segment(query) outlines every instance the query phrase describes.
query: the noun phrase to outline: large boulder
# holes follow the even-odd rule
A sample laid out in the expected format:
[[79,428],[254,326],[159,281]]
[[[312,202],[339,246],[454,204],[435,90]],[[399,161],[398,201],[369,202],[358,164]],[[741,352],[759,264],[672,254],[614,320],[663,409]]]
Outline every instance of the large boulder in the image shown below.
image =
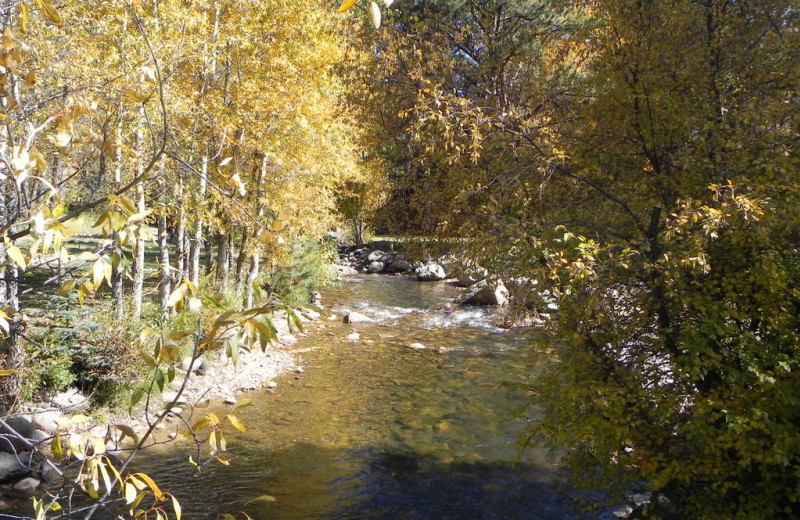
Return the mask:
[[440,281],[446,279],[446,274],[444,268],[439,264],[434,262],[430,262],[416,269],[417,279],[420,281]]
[[411,263],[406,260],[402,258],[395,257],[391,261],[385,268],[384,271],[390,273],[404,273],[413,271],[413,267]]
[[463,295],[456,302],[467,305],[492,305],[503,306],[507,304],[508,300],[508,291],[501,280],[497,280],[491,283],[485,280],[483,280],[474,285]]
[[367,274],[374,274],[381,273],[385,268],[384,262],[380,261],[371,261],[367,269]]

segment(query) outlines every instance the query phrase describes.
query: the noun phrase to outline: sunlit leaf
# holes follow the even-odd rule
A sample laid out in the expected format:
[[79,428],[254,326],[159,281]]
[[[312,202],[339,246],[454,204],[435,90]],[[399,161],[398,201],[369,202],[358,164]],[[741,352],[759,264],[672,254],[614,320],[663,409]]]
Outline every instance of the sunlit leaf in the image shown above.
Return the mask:
[[138,444],[139,440],[138,436],[133,429],[129,426],[122,424],[116,424],[115,427],[121,431],[122,435],[119,440],[121,441],[126,436],[132,439],[134,444]]
[[[151,477],[144,473],[139,472],[132,475],[131,474],[131,478],[136,477],[144,481],[159,501],[165,501],[166,497],[165,496],[160,489],[156,484]],[[144,489],[143,487],[138,489]]]
[[341,4],[337,10],[337,12],[341,13],[345,12],[354,6],[357,2],[357,0],[343,0],[342,4]]
[[173,509],[175,514],[175,520],[181,520],[182,510],[180,505],[177,499],[174,495],[170,495],[171,500]]
[[380,28],[381,24],[381,12],[379,7],[376,2],[370,2],[370,18],[373,24],[376,29]]
[[42,11],[46,18],[50,21],[58,25],[62,24],[63,20],[61,16],[50,0],[36,0],[37,4]]
[[26,263],[25,258],[21,250],[17,247],[12,245],[6,247],[6,253],[10,259],[22,269],[25,269],[27,264]]
[[227,420],[238,430],[241,432],[246,433],[246,428],[244,424],[235,416],[231,414],[230,414],[226,416]]

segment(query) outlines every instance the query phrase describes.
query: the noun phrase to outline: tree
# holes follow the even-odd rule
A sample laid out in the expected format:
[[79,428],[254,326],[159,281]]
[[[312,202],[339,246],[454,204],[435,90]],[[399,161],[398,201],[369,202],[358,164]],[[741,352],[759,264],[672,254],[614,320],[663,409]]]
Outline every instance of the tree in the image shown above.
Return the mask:
[[[554,2],[546,6],[553,23],[512,25],[514,30],[492,31],[519,13],[511,2],[477,2],[467,15],[445,2],[413,6],[397,25],[396,49],[381,49],[389,79],[420,50],[407,75],[422,83],[406,90],[407,152],[395,156],[413,165],[431,164],[417,182],[428,191],[441,189],[440,209],[421,230],[471,236],[481,263],[508,278],[536,279],[559,298],[559,319],[550,325],[558,359],[534,383],[536,420],[531,432],[568,451],[564,461],[589,484],[625,487],[642,481],[685,517],[712,518],[797,516],[798,454],[795,424],[797,337],[797,213],[797,96],[798,11],[790,2],[774,1],[756,5],[721,1],[664,3],[612,0],[579,5]],[[431,197],[400,183],[395,201],[409,208]],[[515,32],[537,43],[527,48],[499,44]],[[452,87],[443,65],[453,59],[453,77],[470,79]],[[648,512],[655,516],[659,502],[654,500]]]

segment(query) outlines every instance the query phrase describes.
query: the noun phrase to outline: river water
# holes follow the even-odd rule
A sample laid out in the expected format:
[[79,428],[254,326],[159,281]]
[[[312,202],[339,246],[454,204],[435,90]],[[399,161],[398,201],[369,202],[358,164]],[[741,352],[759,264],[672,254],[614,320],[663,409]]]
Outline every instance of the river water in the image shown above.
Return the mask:
[[[366,277],[360,283],[350,282],[323,294],[323,303],[338,315],[354,309],[375,318],[378,323],[347,325],[333,321],[318,323],[317,329],[293,346],[305,369],[302,374],[286,374],[273,392],[263,391],[247,395],[255,404],[235,412],[247,424],[247,433],[228,433],[231,466],[213,465],[196,477],[187,463],[191,445],[178,443],[165,453],[143,454],[140,468],[155,476],[163,487],[181,498],[185,519],[216,519],[221,512],[244,518],[240,510],[255,519],[572,519],[597,518],[579,511],[552,457],[534,447],[520,455],[518,437],[528,424],[524,410],[529,399],[523,386],[533,367],[531,353],[536,349],[522,331],[503,331],[493,326],[493,309],[447,307],[461,289],[438,283],[422,283],[399,277]],[[246,502],[263,495],[274,497],[274,501]],[[409,349],[411,343],[422,343],[426,349]],[[358,341],[347,337],[358,331]]]

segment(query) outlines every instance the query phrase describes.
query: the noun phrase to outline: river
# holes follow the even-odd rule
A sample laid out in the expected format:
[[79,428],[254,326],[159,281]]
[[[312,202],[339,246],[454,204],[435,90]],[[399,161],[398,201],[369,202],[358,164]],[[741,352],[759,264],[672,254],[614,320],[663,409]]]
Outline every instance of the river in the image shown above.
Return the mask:
[[[139,461],[140,468],[157,478],[162,486],[182,499],[185,519],[216,519],[221,511],[243,519],[242,510],[255,519],[524,519],[529,520],[598,518],[579,511],[552,457],[534,446],[520,455],[518,437],[527,425],[525,381],[532,369],[534,347],[523,331],[504,331],[493,326],[492,308],[454,308],[446,306],[461,290],[444,284],[418,282],[401,277],[376,277],[346,283],[323,294],[323,304],[339,315],[355,309],[379,320],[370,325],[326,322],[293,346],[305,367],[303,374],[285,374],[274,391],[262,391],[247,395],[255,404],[235,412],[247,425],[247,433],[228,433],[231,466],[213,465],[194,478],[187,462],[190,444],[173,444],[168,452],[148,452]],[[263,495],[274,497],[274,501],[245,502]],[[411,343],[422,343],[426,349],[409,349]],[[358,331],[358,341],[347,337]],[[223,404],[216,411],[226,413]]]

